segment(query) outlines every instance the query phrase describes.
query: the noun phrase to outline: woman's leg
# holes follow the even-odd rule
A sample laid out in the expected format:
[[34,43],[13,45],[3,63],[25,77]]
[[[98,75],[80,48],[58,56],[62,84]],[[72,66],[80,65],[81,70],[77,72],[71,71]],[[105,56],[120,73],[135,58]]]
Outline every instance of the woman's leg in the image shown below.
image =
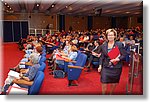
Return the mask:
[[87,67],[90,68],[91,63],[93,59],[93,55],[92,54],[89,58]]
[[117,83],[114,83],[110,84],[110,95],[113,93],[116,87]]
[[107,88],[107,84],[102,83],[102,95],[105,95]]

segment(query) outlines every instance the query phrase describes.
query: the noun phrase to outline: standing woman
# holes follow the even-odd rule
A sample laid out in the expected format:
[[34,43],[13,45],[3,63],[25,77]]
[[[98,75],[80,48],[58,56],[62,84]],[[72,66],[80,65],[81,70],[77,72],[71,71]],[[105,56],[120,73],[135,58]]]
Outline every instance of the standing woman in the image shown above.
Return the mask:
[[[115,89],[117,84],[119,83],[120,77],[122,70],[122,60],[125,58],[126,52],[124,49],[123,44],[120,42],[115,41],[115,40],[117,37],[117,31],[113,29],[108,29],[106,32],[106,37],[107,41],[101,46],[102,50],[100,60],[98,71],[99,72],[101,72],[101,76],[102,88],[102,94],[105,94],[107,90],[107,85],[110,85],[110,94],[112,94]],[[115,47],[117,46],[120,52],[120,56],[119,56],[114,59],[110,59],[108,55],[109,52]],[[114,65],[113,63],[114,63],[116,62],[118,63]]]

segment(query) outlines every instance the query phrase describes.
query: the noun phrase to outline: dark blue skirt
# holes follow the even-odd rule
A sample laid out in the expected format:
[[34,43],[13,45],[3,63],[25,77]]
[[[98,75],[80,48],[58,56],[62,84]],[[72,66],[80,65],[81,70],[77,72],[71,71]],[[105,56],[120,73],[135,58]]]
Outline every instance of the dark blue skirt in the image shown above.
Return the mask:
[[101,82],[104,83],[119,83],[120,77],[122,70],[122,68],[112,68],[104,67],[103,69],[102,67],[101,74]]

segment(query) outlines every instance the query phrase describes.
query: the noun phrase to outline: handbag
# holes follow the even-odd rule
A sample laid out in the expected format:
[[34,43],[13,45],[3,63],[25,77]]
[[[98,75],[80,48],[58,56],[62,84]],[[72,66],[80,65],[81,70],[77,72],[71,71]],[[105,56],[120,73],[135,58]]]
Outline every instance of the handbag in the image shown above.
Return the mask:
[[65,72],[64,72],[61,70],[54,70],[53,73],[53,77],[56,78],[64,78],[65,76]]

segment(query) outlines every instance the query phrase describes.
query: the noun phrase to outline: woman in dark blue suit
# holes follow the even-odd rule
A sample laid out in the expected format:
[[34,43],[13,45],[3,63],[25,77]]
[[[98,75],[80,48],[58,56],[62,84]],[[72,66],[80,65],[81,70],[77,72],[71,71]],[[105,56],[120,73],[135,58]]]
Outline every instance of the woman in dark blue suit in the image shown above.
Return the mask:
[[[125,51],[122,43],[121,42],[117,42],[116,43],[115,38],[117,38],[117,31],[113,29],[109,29],[106,31],[106,35],[107,41],[101,46],[102,50],[100,60],[98,71],[99,72],[101,72],[101,76],[102,88],[102,94],[106,94],[105,93],[107,89],[107,85],[110,84],[110,94],[112,94],[117,84],[118,82],[119,84],[120,77],[122,70],[122,61],[125,57],[126,55],[126,51]],[[120,52],[120,56],[119,56],[114,59],[110,59],[110,56],[109,58],[108,54],[110,50],[111,52],[112,48],[116,47],[117,45]],[[117,62],[117,64],[112,64],[115,62]]]

